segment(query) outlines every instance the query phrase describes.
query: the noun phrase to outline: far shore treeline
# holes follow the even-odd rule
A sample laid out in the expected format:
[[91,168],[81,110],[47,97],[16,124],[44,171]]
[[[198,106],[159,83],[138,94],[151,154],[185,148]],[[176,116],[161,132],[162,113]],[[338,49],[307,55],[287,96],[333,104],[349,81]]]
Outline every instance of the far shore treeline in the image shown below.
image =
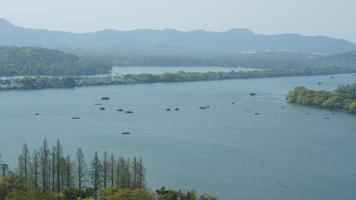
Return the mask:
[[320,91],[309,89],[303,86],[295,88],[294,90],[289,92],[287,99],[289,102],[299,104],[324,108],[334,110],[344,111],[345,112],[356,113],[356,83],[348,85],[341,85],[334,91],[328,91],[322,90]]
[[89,166],[84,151],[80,148],[76,151],[74,159],[69,155],[64,155],[59,139],[53,147],[49,147],[46,138],[39,149],[34,150],[32,154],[25,143],[23,149],[18,158],[18,166],[13,172],[8,164],[0,159],[0,200],[88,200],[92,199],[121,200],[175,200],[179,199],[194,200],[216,200],[217,198],[211,195],[204,194],[199,197],[194,190],[182,191],[168,190],[163,187],[159,189],[154,193],[149,191],[146,187],[145,169],[141,158],[128,158],[118,157],[111,153],[105,152],[101,155],[96,151],[92,157]]
[[108,74],[114,66],[212,66],[226,66],[230,67],[239,66],[247,68],[295,70],[322,68],[330,70],[334,69],[349,70],[356,70],[356,51],[325,55],[297,52],[269,51],[259,51],[247,53],[243,52],[228,53],[220,52],[212,53],[204,52],[191,52],[184,54],[173,53],[155,54],[135,54],[125,55],[118,52],[112,52],[112,54],[98,53],[82,54],[73,54],[56,50],[34,47],[22,47],[0,46],[0,77],[5,76],[74,76],[85,75]]
[[9,79],[4,79],[0,80],[0,91],[11,90],[28,90],[35,89],[58,88],[71,88],[85,86],[117,85],[128,84],[157,83],[183,82],[196,81],[228,80],[231,79],[243,79],[258,78],[275,77],[304,76],[332,74],[345,73],[352,73],[356,72],[356,69],[330,68],[302,68],[300,69],[271,69],[267,70],[245,71],[215,72],[188,72],[180,71],[176,73],[150,74],[132,74],[113,76],[94,76],[90,77],[80,76],[72,77],[74,76],[54,77],[28,77]]

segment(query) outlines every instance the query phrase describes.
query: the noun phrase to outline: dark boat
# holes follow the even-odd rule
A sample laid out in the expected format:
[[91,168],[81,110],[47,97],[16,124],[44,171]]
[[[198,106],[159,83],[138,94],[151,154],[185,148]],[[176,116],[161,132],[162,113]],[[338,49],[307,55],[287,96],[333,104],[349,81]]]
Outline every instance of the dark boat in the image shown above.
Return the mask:
[[166,111],[170,111],[172,109],[168,108],[167,107]]
[[132,133],[129,132],[121,132],[122,135],[128,135]]
[[250,93],[250,96],[256,96],[256,93]]
[[110,100],[110,98],[108,97],[101,97],[101,100]]
[[35,113],[35,116],[39,116],[39,113]]
[[318,85],[321,85],[322,83],[323,82],[318,82]]
[[126,111],[126,113],[131,114],[134,112],[132,111]]
[[175,108],[175,111],[179,111],[179,108]]
[[80,117],[72,117],[72,119],[80,119]]
[[95,106],[100,106],[101,104],[100,103],[96,103]]
[[231,104],[235,104],[233,101]]
[[330,118],[329,117],[325,117],[324,119],[329,120]]
[[254,115],[259,115],[259,113],[254,113]]
[[203,109],[202,110],[210,108],[209,104],[208,106],[200,106],[199,109]]
[[100,110],[102,110],[102,111],[107,109],[105,107],[101,107]]
[[125,111],[122,109],[117,109],[116,111],[121,112]]

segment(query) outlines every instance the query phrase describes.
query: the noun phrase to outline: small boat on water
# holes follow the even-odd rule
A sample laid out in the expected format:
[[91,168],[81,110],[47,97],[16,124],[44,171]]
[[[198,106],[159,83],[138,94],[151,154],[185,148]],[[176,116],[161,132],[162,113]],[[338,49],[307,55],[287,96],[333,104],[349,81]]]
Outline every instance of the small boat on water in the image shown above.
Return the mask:
[[101,97],[101,100],[110,100],[110,97]]
[[99,103],[97,103],[93,105],[97,106],[100,106],[102,104]]
[[231,102],[231,104],[236,104],[233,102]]
[[323,82],[318,82],[318,85],[321,85],[322,83]]
[[204,110],[210,108],[209,104],[208,106],[200,106],[199,109]]
[[171,111],[171,109],[169,108],[167,108],[166,111]]
[[131,134],[131,133],[127,131],[125,132],[121,132],[122,135],[127,135]]
[[79,119],[80,119],[80,117],[72,117],[72,119],[76,119],[74,120]]
[[105,107],[101,107],[100,110],[102,110],[102,111],[107,109]]
[[250,93],[250,96],[256,96],[256,93]]
[[125,111],[122,109],[117,109],[116,111],[121,112]]
[[179,108],[175,108],[175,111],[179,111]]
[[258,115],[260,114],[256,112],[255,114],[254,112],[254,115]]
[[35,113],[35,116],[39,116],[39,113]]
[[130,114],[135,113],[133,111],[129,110],[130,111],[126,111],[125,113]]

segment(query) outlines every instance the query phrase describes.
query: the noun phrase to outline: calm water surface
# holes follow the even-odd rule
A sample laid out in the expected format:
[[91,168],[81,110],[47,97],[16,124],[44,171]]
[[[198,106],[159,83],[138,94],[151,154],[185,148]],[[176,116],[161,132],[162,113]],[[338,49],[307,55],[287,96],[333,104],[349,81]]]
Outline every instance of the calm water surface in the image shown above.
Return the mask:
[[[90,155],[96,150],[102,151],[106,150],[121,156],[142,156],[148,173],[147,178],[150,188],[155,188],[164,184],[168,187],[179,188],[195,188],[200,191],[214,193],[224,200],[236,199],[253,200],[269,199],[278,200],[307,200],[311,199],[330,200],[341,199],[345,200],[354,199],[356,195],[356,116],[343,113],[332,114],[327,110],[287,104],[284,99],[288,91],[299,85],[304,85],[317,89],[335,89],[338,84],[352,83],[356,82],[356,77],[351,75],[336,75],[334,79],[329,76],[297,77],[183,83],[90,87],[70,89],[0,92],[0,149],[4,159],[14,166],[23,144],[27,142],[32,149],[37,148],[45,136],[53,144],[57,138],[61,140],[65,150],[73,155],[77,147],[81,147]],[[118,108],[135,111],[133,115],[116,112]],[[102,103],[108,110],[100,112],[95,103]],[[111,96],[111,101],[100,101],[101,96]],[[211,105],[209,110],[198,110],[201,105]],[[179,107],[180,111],[165,112],[165,109]],[[121,131],[131,131],[132,135],[120,135]],[[248,96],[250,92],[257,92],[255,97]],[[79,116],[81,120],[72,120],[72,116]],[[33,116],[38,112],[40,116]],[[317,85],[320,80],[323,84]]]

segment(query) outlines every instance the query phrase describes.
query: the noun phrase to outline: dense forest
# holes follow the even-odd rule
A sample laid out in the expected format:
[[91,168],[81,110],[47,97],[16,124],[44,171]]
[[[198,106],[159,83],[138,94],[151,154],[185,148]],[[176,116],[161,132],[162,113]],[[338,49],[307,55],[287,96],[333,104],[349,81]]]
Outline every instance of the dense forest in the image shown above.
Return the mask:
[[42,48],[22,47],[0,47],[0,76],[29,75],[89,75],[102,73],[106,73],[111,70],[111,65],[106,65],[101,62],[95,61],[90,58],[80,58],[77,56],[65,53],[55,50],[51,50]]
[[145,172],[146,172],[141,158],[131,158],[115,157],[112,153],[104,152],[102,156],[95,152],[89,166],[86,159],[83,149],[79,148],[78,149],[73,160],[70,155],[64,155],[60,140],[51,148],[45,138],[39,149],[31,152],[25,143],[22,152],[18,158],[18,165],[15,171],[11,171],[8,164],[0,160],[0,200],[82,200],[86,199],[127,200],[200,200],[216,200],[217,198],[210,195],[204,194],[199,197],[193,189],[186,192],[172,190],[168,190],[163,187],[159,189],[154,193],[149,191],[146,187]]
[[298,87],[288,93],[287,99],[289,102],[294,103],[305,105],[315,106],[334,110],[338,110],[352,113],[356,113],[356,84],[352,84],[348,85],[342,85],[338,87],[335,91],[326,91],[322,90],[320,91],[309,89],[305,87]]

